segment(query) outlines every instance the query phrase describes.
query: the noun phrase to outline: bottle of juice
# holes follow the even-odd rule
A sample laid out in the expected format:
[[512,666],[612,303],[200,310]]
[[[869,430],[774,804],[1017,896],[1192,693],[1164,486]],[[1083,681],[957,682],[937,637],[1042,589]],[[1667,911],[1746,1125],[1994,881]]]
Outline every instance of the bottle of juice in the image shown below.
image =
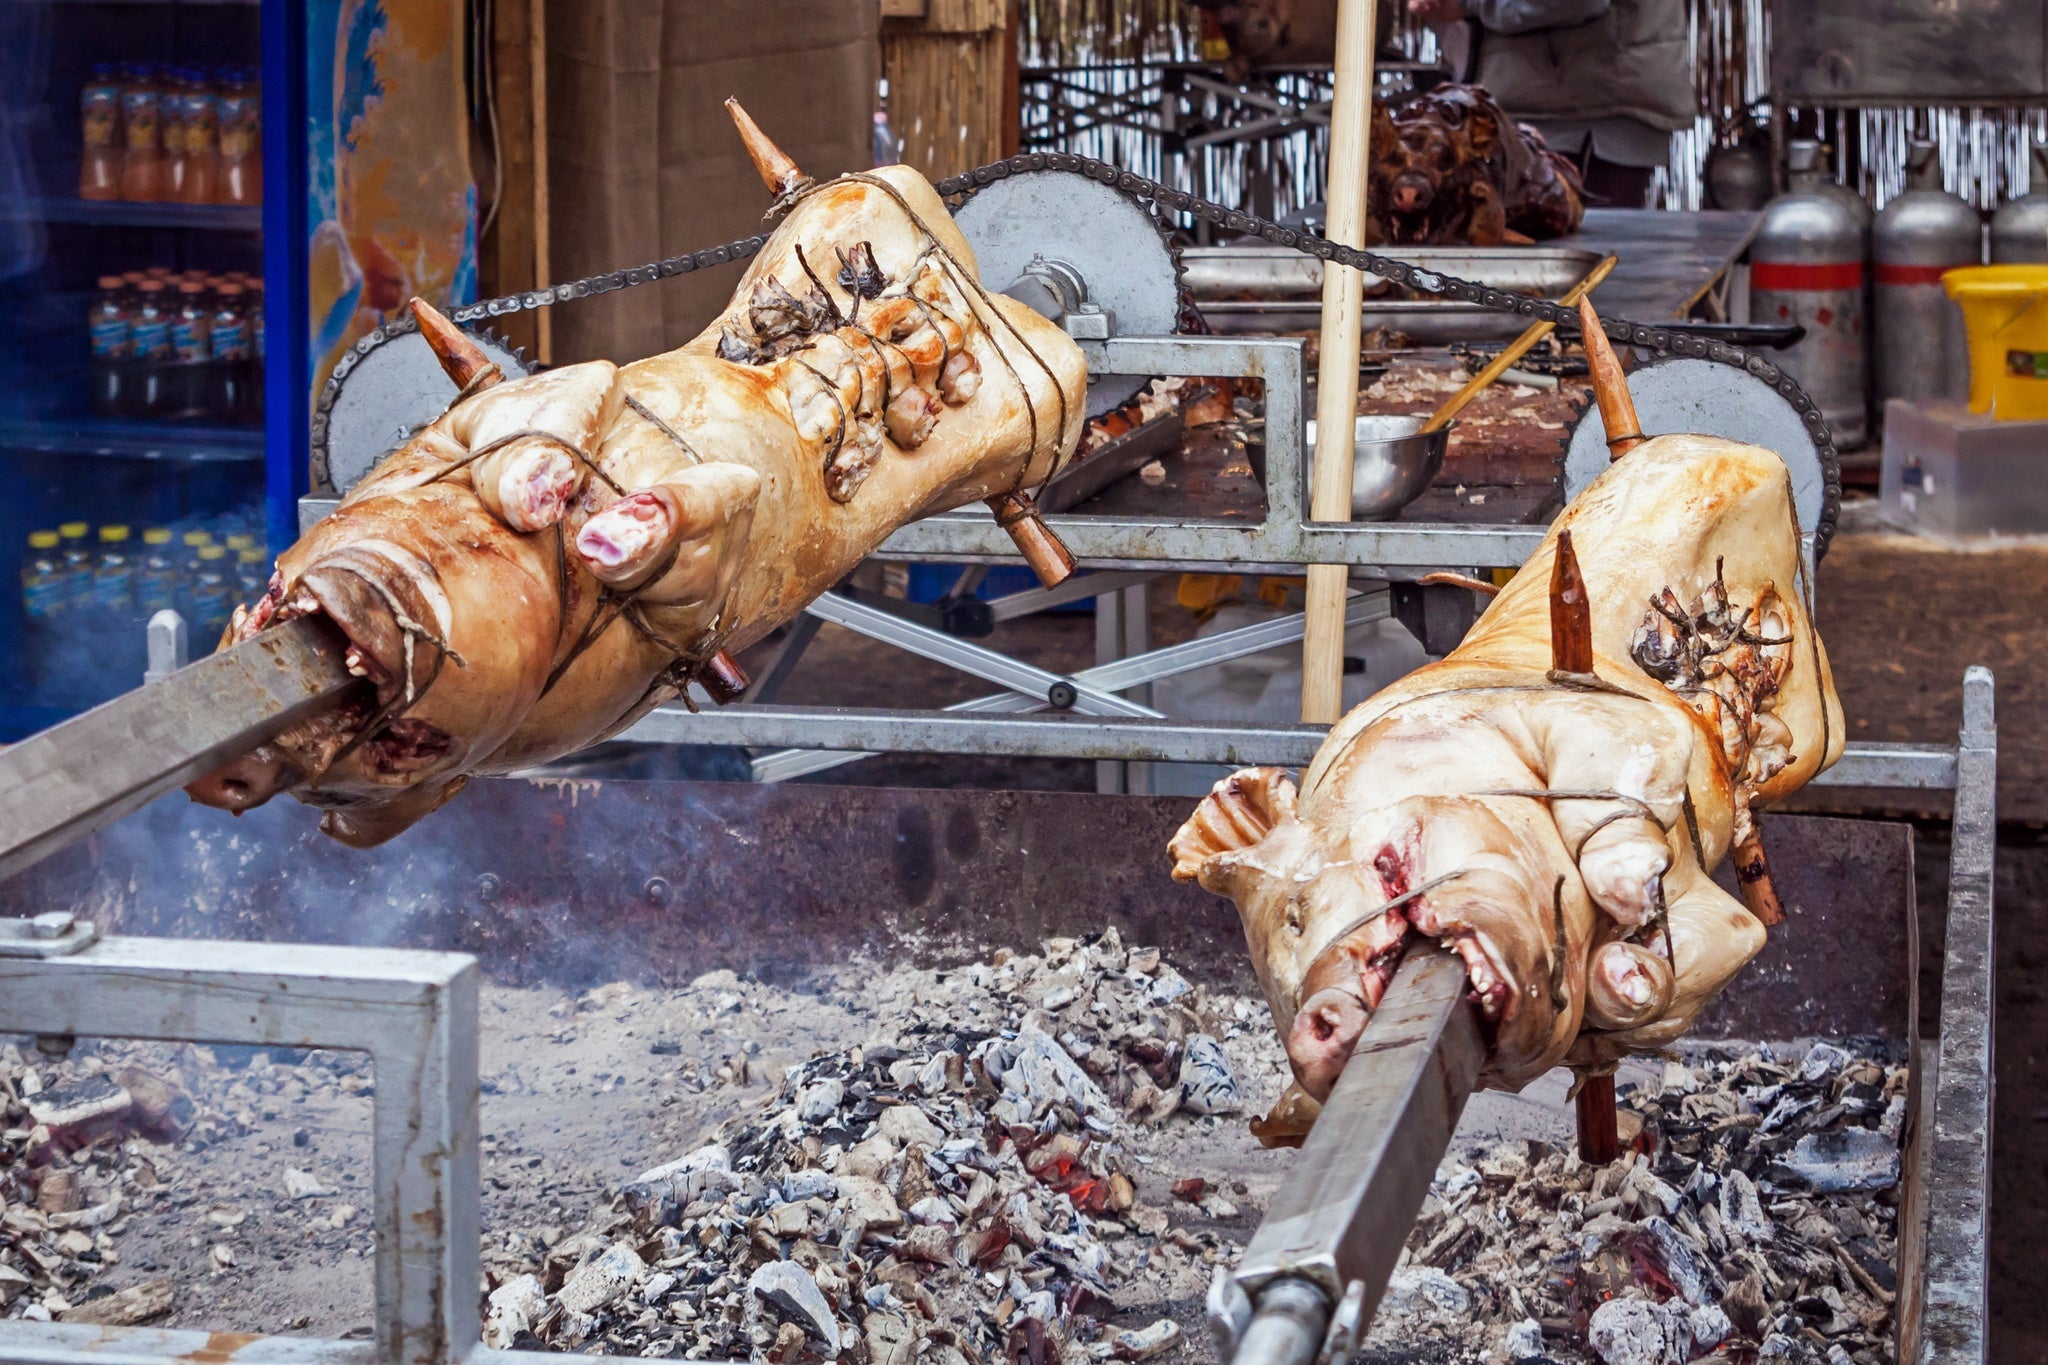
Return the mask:
[[130,526],[110,523],[99,528],[99,554],[93,575],[92,598],[95,609],[106,622],[121,622],[132,616],[134,609],[134,566],[130,553]]
[[238,283],[224,282],[215,289],[215,304],[211,322],[211,353],[214,361],[215,409],[222,419],[233,420],[246,416],[251,350],[249,321],[244,311],[245,289]]
[[263,595],[269,585],[265,553],[260,549],[251,547],[240,549],[237,553],[237,574],[236,585],[238,601],[244,603],[254,602]]
[[62,523],[58,529],[60,540],[59,568],[63,582],[63,600],[67,607],[83,603],[89,596],[93,561],[87,538],[90,527],[84,520]]
[[122,81],[120,97],[124,140],[120,194],[123,200],[150,202],[159,199],[162,185],[161,108],[161,91],[154,69],[146,65],[130,66]]
[[215,203],[219,193],[218,89],[208,73],[196,70],[186,93],[186,115],[184,134],[187,169],[179,197],[181,202],[195,204]]
[[184,68],[164,68],[159,81],[159,142],[161,149],[158,198],[166,202],[179,202],[182,197],[187,168],[185,138],[187,111],[188,76]]
[[216,101],[219,157],[217,202],[240,205],[260,205],[262,198],[259,94],[255,84],[244,71],[234,71],[222,84]]
[[226,549],[219,545],[209,544],[200,548],[189,594],[191,609],[188,620],[194,652],[198,652],[202,641],[207,649],[224,633],[235,604],[233,568],[228,562]]
[[114,200],[120,197],[122,165],[121,134],[121,83],[112,63],[95,63],[81,91],[82,139],[83,143],[79,185],[79,197],[90,200]]
[[144,623],[158,611],[176,608],[179,576],[172,544],[172,532],[166,527],[152,527],[143,531],[141,558],[136,568],[135,595],[138,613]]
[[171,324],[175,309],[162,280],[146,279],[136,290],[136,301],[131,312],[130,333],[133,362],[128,374],[124,401],[128,415],[153,416],[162,414],[169,400],[165,374],[166,365],[172,358]]
[[23,652],[31,700],[55,700],[51,676],[55,643],[62,630],[61,619],[66,609],[65,580],[57,531],[42,530],[31,532],[20,572],[21,596],[25,620]]
[[188,279],[178,285],[177,307],[171,321],[171,344],[174,366],[170,397],[175,414],[185,416],[210,416],[214,394],[211,337],[212,309],[207,299],[205,285],[195,280]]
[[123,411],[124,381],[132,351],[127,283],[122,276],[110,275],[97,278],[98,291],[89,314],[89,330],[91,358],[92,409],[102,415],[118,415]]

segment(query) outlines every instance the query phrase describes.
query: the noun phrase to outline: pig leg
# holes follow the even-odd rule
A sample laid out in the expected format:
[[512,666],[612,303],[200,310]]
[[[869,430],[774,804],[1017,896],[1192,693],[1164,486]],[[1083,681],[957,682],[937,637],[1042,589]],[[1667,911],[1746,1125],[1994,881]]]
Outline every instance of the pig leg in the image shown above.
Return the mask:
[[1675,977],[1669,962],[1648,946],[1618,940],[1596,947],[1588,964],[1585,1021],[1598,1028],[1617,1031],[1638,1028],[1661,1017],[1670,1006],[1675,993]]
[[1675,842],[1682,840],[1683,805],[1694,737],[1681,717],[1623,697],[1574,698],[1525,723],[1539,752],[1532,767],[1543,778],[1558,831],[1577,864],[1581,880],[1593,901],[1621,924],[1638,927],[1661,912]]
[[426,782],[400,790],[390,799],[358,807],[337,807],[328,809],[319,823],[322,832],[348,846],[360,849],[375,847],[398,835],[451,800],[468,782],[468,775],[459,775],[440,783]]
[[570,366],[496,386],[462,403],[447,416],[448,433],[468,452],[467,472],[478,497],[514,531],[539,531],[558,523],[581,488],[588,471],[587,459],[619,412],[622,396],[615,365],[600,361]]
[[738,553],[750,530],[762,479],[754,470],[738,464],[716,463],[689,467],[665,483],[630,493],[589,518],[575,537],[574,551],[591,573],[609,587],[655,605],[694,605],[720,596],[742,556]]
[[1670,1042],[1690,1027],[1699,1010],[1763,947],[1766,937],[1764,926],[1741,903],[1691,866],[1686,867],[1684,889],[1669,902],[1666,932],[1652,935],[1641,947],[1655,958],[1672,964],[1673,981],[1668,1005],[1632,1028],[1612,1035],[1612,1040],[1626,1050],[1658,1047]]

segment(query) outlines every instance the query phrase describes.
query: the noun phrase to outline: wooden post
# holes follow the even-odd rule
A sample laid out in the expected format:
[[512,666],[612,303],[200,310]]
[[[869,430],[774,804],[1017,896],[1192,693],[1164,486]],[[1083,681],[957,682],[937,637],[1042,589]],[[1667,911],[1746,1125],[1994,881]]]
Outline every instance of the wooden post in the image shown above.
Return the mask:
[[[546,21],[547,0],[530,0],[530,87],[532,163],[533,269],[534,289],[544,289],[551,285],[551,252],[547,98]],[[542,366],[553,364],[551,312],[543,307],[535,312],[534,360]]]
[[[1309,517],[1317,521],[1349,521],[1361,337],[1363,273],[1354,268],[1324,265],[1316,448],[1314,454]],[[1335,243],[1356,248],[1364,245],[1370,118],[1374,81],[1375,0],[1339,0],[1329,170],[1326,192],[1326,234]],[[1333,724],[1341,717],[1344,619],[1349,566],[1340,564],[1308,565],[1301,717],[1307,723]]]

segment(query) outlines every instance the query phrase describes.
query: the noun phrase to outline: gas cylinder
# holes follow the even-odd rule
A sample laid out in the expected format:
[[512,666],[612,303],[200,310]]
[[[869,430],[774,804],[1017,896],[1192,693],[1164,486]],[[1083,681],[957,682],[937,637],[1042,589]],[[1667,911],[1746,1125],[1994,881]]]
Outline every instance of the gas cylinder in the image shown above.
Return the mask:
[[1996,210],[1991,220],[1990,239],[1990,263],[1995,264],[2048,263],[2048,144],[2036,143],[2031,150],[2030,193],[2007,202]]
[[1707,155],[1703,175],[1709,207],[1721,210],[1755,211],[1762,208],[1771,196],[1771,164],[1768,152],[1755,140],[1745,140],[1732,145],[1714,147]]
[[1907,188],[1876,214],[1871,233],[1874,282],[1874,347],[1878,410],[1888,398],[1965,398],[1969,389],[1967,350],[1960,311],[1943,289],[1940,276],[1948,269],[1982,262],[1982,221],[1976,209],[1943,188],[1937,149],[1932,142],[1916,141],[1909,146]]
[[1801,342],[1771,358],[1801,384],[1821,409],[1840,450],[1858,449],[1867,439],[1865,269],[1868,229],[1842,197],[1826,188],[1819,143],[1796,139],[1788,147],[1791,188],[1767,205],[1751,249],[1751,319],[1760,324],[1797,323],[1807,330]]

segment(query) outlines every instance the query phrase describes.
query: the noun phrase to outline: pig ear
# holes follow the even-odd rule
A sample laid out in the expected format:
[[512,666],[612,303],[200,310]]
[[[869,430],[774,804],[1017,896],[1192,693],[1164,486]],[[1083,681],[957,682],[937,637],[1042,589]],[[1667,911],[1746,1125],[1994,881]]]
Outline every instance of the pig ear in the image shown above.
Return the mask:
[[1278,824],[1295,817],[1297,789],[1282,769],[1268,767],[1244,769],[1218,782],[1168,844],[1176,881],[1196,881],[1210,860],[1222,854],[1239,852],[1262,841]]

